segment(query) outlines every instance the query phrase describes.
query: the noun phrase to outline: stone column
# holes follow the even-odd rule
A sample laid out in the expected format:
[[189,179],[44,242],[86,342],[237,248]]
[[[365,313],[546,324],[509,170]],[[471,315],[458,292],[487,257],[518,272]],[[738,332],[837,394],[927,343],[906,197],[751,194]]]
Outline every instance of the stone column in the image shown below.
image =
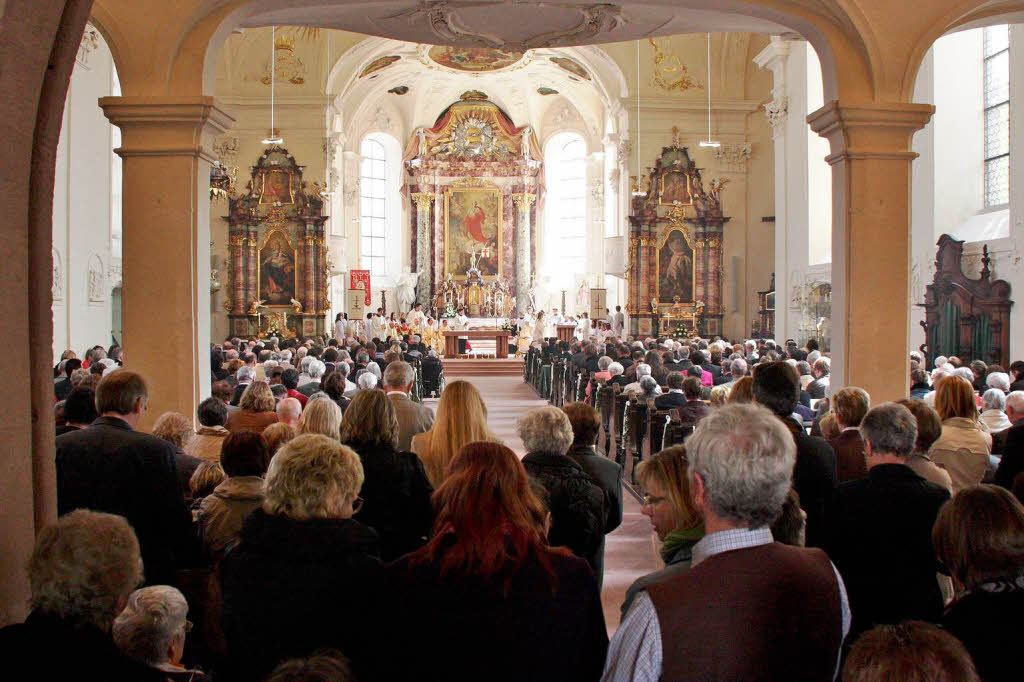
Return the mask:
[[712,235],[707,239],[708,253],[708,284],[709,300],[705,302],[709,313],[719,314],[723,312],[722,307],[722,237],[718,235]]
[[231,250],[231,257],[233,262],[231,288],[232,303],[231,314],[245,314],[246,298],[244,268],[243,248],[246,241],[245,232],[231,236],[229,241]]
[[258,294],[258,290],[257,286],[258,282],[258,233],[255,227],[250,227],[248,233],[248,238],[246,241],[247,249],[245,291],[245,299],[242,306],[243,312],[247,311],[249,306],[252,302],[257,300]]
[[123,339],[128,367],[144,375],[149,385],[148,410],[139,427],[147,432],[156,418],[167,410],[192,415],[198,402],[210,393],[210,243],[208,187],[213,137],[226,131],[234,120],[214,105],[213,97],[105,97],[98,101],[108,119],[122,130],[122,146],[116,150],[123,160]]
[[775,251],[774,266],[776,290],[776,307],[774,324],[775,336],[783,341],[787,337],[789,324],[789,297],[790,293],[789,272],[788,214],[787,203],[788,190],[786,120],[789,107],[789,95],[786,76],[788,60],[792,42],[783,40],[778,36],[772,36],[771,41],[753,60],[761,69],[769,69],[773,76],[772,101],[764,105],[766,115],[772,128],[774,163]]
[[315,238],[310,225],[306,225],[305,246],[305,289],[303,305],[305,313],[310,314],[315,314],[316,310],[316,292],[314,274],[316,264],[314,256]]
[[831,153],[827,159],[833,169],[832,350],[832,392],[844,386],[860,386],[871,395],[873,404],[907,396],[910,299],[910,205],[911,163],[917,155],[911,151],[911,139],[929,120],[935,108],[931,105],[902,103],[848,105],[833,100],[807,118],[812,129],[830,142]]
[[518,194],[513,194],[512,199],[517,210],[516,251],[516,304],[519,311],[524,313],[529,303],[529,292],[531,276],[531,209],[537,194],[525,192]]
[[416,262],[415,271],[420,273],[416,294],[416,302],[428,307],[432,293],[433,271],[433,261],[430,218],[430,210],[433,197],[429,192],[422,191],[413,193],[411,197],[416,206]]

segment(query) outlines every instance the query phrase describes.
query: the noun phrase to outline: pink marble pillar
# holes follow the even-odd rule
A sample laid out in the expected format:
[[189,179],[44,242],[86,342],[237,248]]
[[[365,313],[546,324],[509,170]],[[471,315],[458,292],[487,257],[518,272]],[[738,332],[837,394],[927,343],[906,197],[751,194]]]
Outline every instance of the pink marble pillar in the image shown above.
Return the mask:
[[709,291],[707,305],[708,311],[714,313],[721,313],[721,279],[722,251],[721,236],[715,235],[708,239],[708,287]]
[[246,305],[245,292],[245,277],[243,253],[243,245],[246,240],[244,234],[237,234],[230,237],[231,259],[232,263],[231,270],[231,278],[232,314],[244,314]]
[[257,300],[258,290],[257,292],[258,274],[257,270],[258,264],[258,237],[255,228],[249,231],[247,242],[248,248],[248,253],[247,274],[245,288],[245,307],[247,308],[249,302]]
[[305,239],[305,297],[304,304],[305,312],[310,313],[315,312],[315,308],[316,304],[315,299],[316,294],[315,291],[314,270],[315,266],[314,255],[314,243],[315,239],[311,232],[307,232]]

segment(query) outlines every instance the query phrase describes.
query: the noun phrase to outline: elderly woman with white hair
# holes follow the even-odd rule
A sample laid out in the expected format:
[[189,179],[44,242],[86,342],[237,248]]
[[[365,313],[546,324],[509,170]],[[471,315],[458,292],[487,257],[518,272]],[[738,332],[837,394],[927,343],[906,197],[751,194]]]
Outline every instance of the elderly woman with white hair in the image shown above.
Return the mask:
[[[79,509],[66,514],[40,532],[27,565],[31,610],[25,622],[0,629],[0,655],[12,677],[28,677],[39,680],[98,680],[120,682],[140,682],[165,680],[160,673],[121,654],[110,639],[111,626],[132,592],[142,579],[142,562],[137,538],[129,523],[121,516]],[[31,674],[18,676],[18,668]]]
[[586,559],[596,573],[601,567],[600,556],[608,512],[603,490],[589,477],[580,465],[566,454],[575,439],[571,423],[563,411],[550,405],[531,410],[520,417],[515,425],[528,454],[521,460],[527,472],[547,493],[547,505],[551,515],[551,525],[548,537],[551,546],[567,546],[576,556]]
[[354,667],[373,659],[372,629],[366,623],[379,604],[382,566],[378,558],[378,534],[353,518],[363,503],[358,496],[365,476],[358,454],[328,436],[309,434],[299,436],[281,447],[271,461],[265,480],[265,495],[262,506],[245,519],[237,546],[223,558],[221,576],[224,604],[222,621],[230,658],[238,668],[232,671],[237,679],[260,680],[280,662],[325,648],[337,649],[353,660]]
[[1005,395],[1009,393],[1011,385],[1009,374],[1002,372],[991,372],[986,376],[985,383],[989,389],[998,389]]
[[[646,377],[650,378],[652,374],[652,369],[650,365],[646,363],[638,363],[635,370],[636,380],[623,388],[623,393],[632,393],[639,394],[643,392],[641,384],[642,380]],[[657,389],[654,395],[660,395],[660,387],[655,380],[655,385]]]
[[988,429],[990,433],[995,434],[1003,431],[1013,425],[1005,413],[1006,403],[1006,394],[998,387],[988,388],[982,396],[982,412],[979,419]]
[[165,585],[156,585],[137,590],[130,595],[127,605],[114,622],[112,632],[113,641],[125,655],[162,673],[167,681],[200,682],[210,679],[199,670],[190,670],[181,664],[185,646],[186,634],[193,625],[187,620],[188,604],[183,594],[176,588]]

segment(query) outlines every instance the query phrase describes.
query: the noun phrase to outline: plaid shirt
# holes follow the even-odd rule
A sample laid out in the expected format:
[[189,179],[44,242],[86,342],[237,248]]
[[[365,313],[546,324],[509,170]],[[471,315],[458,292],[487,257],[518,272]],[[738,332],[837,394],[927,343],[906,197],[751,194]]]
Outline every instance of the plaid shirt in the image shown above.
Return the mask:
[[[662,670],[662,638],[656,611],[648,594],[644,591],[638,594],[610,644],[603,677],[604,681],[622,682],[629,680],[636,682],[656,682],[660,679]],[[693,547],[691,567],[695,567],[708,558],[727,551],[762,546],[774,541],[769,529],[761,528],[756,530],[734,529],[708,534]],[[839,587],[843,640],[850,631],[851,613],[844,584],[837,570],[832,566]],[[836,675],[839,669],[839,659],[837,654]]]

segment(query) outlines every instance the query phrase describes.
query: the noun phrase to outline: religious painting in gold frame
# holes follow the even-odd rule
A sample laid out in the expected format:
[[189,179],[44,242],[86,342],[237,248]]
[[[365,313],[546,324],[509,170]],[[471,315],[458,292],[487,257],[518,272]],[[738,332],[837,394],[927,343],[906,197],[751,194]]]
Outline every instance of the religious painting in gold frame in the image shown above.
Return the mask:
[[261,169],[257,178],[260,195],[259,204],[264,205],[273,205],[278,203],[282,205],[290,205],[294,203],[293,174],[286,169]]
[[691,179],[689,175],[680,171],[667,171],[660,176],[659,183],[659,205],[666,206],[671,206],[677,203],[686,206],[691,206],[693,202],[691,187]]
[[498,188],[478,186],[455,187],[445,190],[445,221],[444,276],[450,275],[456,280],[464,280],[468,270],[474,262],[473,253],[477,254],[475,263],[483,278],[492,279],[501,275],[503,271],[503,238],[502,234],[503,218],[503,195]]
[[278,307],[293,308],[292,300],[297,298],[298,287],[297,252],[286,234],[281,229],[274,229],[267,234],[258,252],[257,271],[257,300],[263,300],[267,307]]
[[692,303],[695,299],[694,295],[696,286],[695,253],[689,236],[683,228],[671,227],[659,242],[656,254],[656,269],[658,280],[658,305],[672,305],[676,303]]

